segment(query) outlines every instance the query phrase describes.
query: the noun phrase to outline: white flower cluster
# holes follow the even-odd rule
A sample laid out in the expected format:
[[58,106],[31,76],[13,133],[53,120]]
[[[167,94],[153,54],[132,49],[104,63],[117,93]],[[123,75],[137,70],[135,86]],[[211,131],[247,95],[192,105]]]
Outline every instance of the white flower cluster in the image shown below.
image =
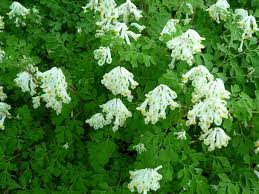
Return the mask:
[[176,132],[173,134],[177,136],[177,139],[184,140],[186,140],[186,131],[185,130],[181,130],[183,131]]
[[109,47],[100,47],[100,48],[95,50],[94,53],[94,57],[97,61],[98,59],[98,64],[99,66],[103,66],[105,63],[110,64],[112,63],[112,59],[110,49]]
[[204,133],[204,134],[200,136],[200,140],[204,140],[204,144],[209,146],[208,149],[208,151],[212,151],[216,149],[215,148],[221,149],[224,145],[225,148],[228,144],[228,142],[231,138],[227,135],[226,134],[222,128],[217,127],[209,130]]
[[178,22],[179,24],[179,20],[177,19],[170,19],[166,24],[163,29],[161,33],[159,34],[162,36],[165,34],[171,35],[172,34],[175,32],[176,32],[176,27],[175,27]]
[[238,51],[241,52],[243,51],[243,44],[244,40],[249,39],[251,38],[256,31],[259,31],[258,25],[257,25],[255,17],[251,15],[249,16],[247,11],[243,9],[236,9],[235,12],[235,16],[239,17],[238,18],[238,22],[239,26],[243,31],[241,43],[239,48]]
[[154,124],[161,118],[165,119],[166,117],[166,109],[168,105],[173,110],[180,105],[173,100],[177,98],[177,94],[167,86],[163,84],[161,84],[147,94],[144,96],[146,96],[146,100],[138,107],[137,108],[146,118],[145,117],[145,122],[147,125],[150,121],[153,125]]
[[101,83],[115,95],[121,94],[122,95],[127,97],[128,101],[132,102],[133,97],[129,88],[130,87],[133,89],[135,89],[137,85],[138,87],[138,82],[134,81],[134,75],[125,68],[123,67],[118,66],[110,71],[110,72],[105,74],[102,79]]
[[127,118],[131,117],[133,115],[132,114],[126,107],[120,99],[114,98],[116,99],[111,100],[104,104],[99,106],[102,108],[103,115],[100,113],[96,114],[92,117],[90,119],[86,120],[86,123],[89,123],[89,125],[94,127],[94,129],[98,129],[104,127],[102,126],[107,125],[113,122],[115,124],[114,125],[112,129],[115,133],[118,129],[118,128],[123,126]]
[[5,56],[5,51],[3,51],[0,47],[0,63],[2,63]]
[[26,19],[26,16],[30,13],[30,9],[25,8],[25,7],[18,2],[14,1],[11,5],[10,7],[11,11],[8,13],[6,14],[8,15],[10,19],[15,18],[15,23],[17,27],[21,26],[19,25],[26,26],[26,23],[22,20]]
[[0,17],[0,31],[1,33],[4,28],[4,24],[5,26],[3,19],[5,18],[1,16]]
[[130,171],[130,179],[132,179],[132,181],[128,184],[128,188],[132,191],[130,192],[135,192],[135,188],[136,189],[138,193],[148,194],[146,193],[151,190],[156,191],[160,188],[160,186],[159,181],[164,177],[156,171],[162,168],[162,166],[158,166],[157,168],[153,169],[147,168],[134,171]]
[[206,40],[204,38],[200,37],[200,36],[196,31],[192,29],[188,29],[186,32],[179,36],[171,39],[171,40],[167,42],[167,47],[172,50],[171,56],[172,58],[171,64],[170,62],[169,66],[170,68],[174,68],[175,65],[174,64],[176,60],[181,60],[185,61],[191,66],[194,58],[193,55],[201,51],[204,47],[201,43],[202,40]]
[[259,141],[258,139],[255,143],[255,151],[254,149],[255,154],[258,154],[259,152]]
[[210,17],[218,23],[220,23],[220,19],[221,20],[225,21],[226,20],[229,13],[230,12],[226,9],[230,8],[230,6],[226,0],[218,0],[215,4],[211,5],[207,10],[209,13]]
[[140,154],[146,151],[145,145],[142,143],[140,143],[138,144],[134,146],[133,145],[133,149],[134,149]]
[[[223,119],[229,118],[229,113],[226,106],[227,102],[224,100],[230,98],[230,93],[225,89],[223,81],[219,79],[214,80],[214,76],[210,74],[206,67],[202,66],[198,66],[191,69],[190,71],[183,75],[183,82],[186,83],[191,80],[194,87],[194,91],[192,95],[192,102],[196,103],[193,107],[193,109],[189,111],[187,117],[188,119],[186,123],[188,125],[195,125],[197,119],[200,120],[198,124],[204,133],[201,137],[206,145],[210,144],[209,151],[213,151],[215,147],[220,148],[223,146],[227,147],[226,146],[230,138],[224,134],[224,130],[222,133],[222,129],[218,127],[213,130],[209,129],[213,123],[217,126],[221,126]],[[218,139],[215,145],[211,142],[215,142],[211,138],[215,136],[216,133]],[[212,141],[208,141],[209,138]]]
[[7,95],[3,92],[3,88],[4,87],[0,86],[0,102],[1,100],[0,105],[0,129],[3,130],[5,129],[4,122],[6,118],[6,117],[10,117],[12,115],[9,112],[9,111],[11,108],[11,106],[3,102],[7,97]]
[[[88,8],[89,9],[96,11],[94,12],[99,14],[99,18],[95,24],[101,28],[97,30],[96,36],[98,37],[102,36],[108,31],[115,31],[116,36],[118,36],[125,40],[127,44],[130,44],[130,40],[129,37],[133,38],[135,40],[141,36],[141,34],[137,34],[132,31],[129,30],[128,21],[129,23],[129,18],[131,15],[138,21],[142,16],[142,11],[141,11],[129,0],[117,7],[116,8],[117,5],[114,0],[90,0],[90,1],[84,8],[83,6],[84,12],[86,12]],[[145,27],[135,23],[131,23],[134,24],[129,26],[135,26],[139,31],[140,33],[144,28]],[[122,17],[123,22],[119,22],[120,17]]]
[[[60,68],[54,67],[51,69],[42,73],[42,72],[38,71],[38,68],[33,66],[34,65],[29,65],[25,71],[18,74],[16,79],[14,80],[17,85],[21,88],[23,92],[29,92],[32,97],[33,105],[34,108],[39,108],[41,100],[45,102],[48,109],[50,107],[55,110],[57,114],[61,114],[62,104],[65,103],[69,103],[71,99],[68,95],[66,89],[67,91],[67,84],[65,80],[65,77]],[[41,88],[41,92],[37,92],[36,90]]]
[[91,118],[86,120],[85,122],[87,123],[96,130],[100,128],[102,128],[106,125],[108,124],[104,117],[101,113],[96,113],[98,114],[93,115]]

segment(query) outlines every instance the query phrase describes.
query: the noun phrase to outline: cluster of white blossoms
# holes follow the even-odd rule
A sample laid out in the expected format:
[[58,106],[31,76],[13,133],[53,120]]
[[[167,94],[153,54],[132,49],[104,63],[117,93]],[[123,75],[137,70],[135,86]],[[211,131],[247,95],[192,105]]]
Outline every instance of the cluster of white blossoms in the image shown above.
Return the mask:
[[112,129],[115,133],[118,129],[118,128],[123,126],[127,118],[131,117],[132,115],[133,114],[129,111],[128,110],[121,100],[117,98],[113,98],[115,99],[111,100],[104,104],[99,106],[102,108],[102,114],[100,113],[96,114],[86,121],[86,123],[89,123],[89,125],[94,127],[96,129],[102,128],[104,126],[109,124],[113,122],[114,125]]
[[170,19],[166,24],[163,29],[161,33],[159,34],[162,36],[166,34],[170,35],[176,32],[176,24],[180,23],[179,22],[179,20],[177,19]]
[[0,86],[0,102],[1,100],[0,105],[0,129],[3,130],[5,129],[4,122],[7,116],[7,118],[9,117],[10,119],[11,113],[10,115],[9,111],[11,108],[11,106],[3,102],[7,97],[7,95],[3,92],[3,88],[4,87]]
[[87,123],[96,130],[100,128],[102,128],[106,125],[108,124],[106,120],[103,115],[104,114],[98,113],[94,115],[91,118],[86,120],[85,122]]
[[229,113],[227,107],[226,108],[227,102],[224,100],[230,98],[230,93],[225,89],[223,81],[220,79],[214,79],[214,75],[210,74],[207,68],[203,66],[199,66],[193,68],[181,77],[183,77],[183,82],[186,83],[190,80],[194,87],[194,91],[192,95],[192,102],[196,103],[190,111],[188,112],[187,117],[188,119],[186,123],[188,125],[194,125],[198,122],[195,120],[199,120],[198,124],[204,133],[200,139],[202,139],[206,145],[210,145],[209,151],[215,150],[215,147],[220,148],[227,145],[227,144],[230,139],[221,128],[217,127],[213,129],[209,129],[213,123],[217,126],[221,126],[223,119],[227,119],[229,117]]
[[159,181],[164,177],[156,171],[162,168],[162,165],[161,165],[154,169],[149,168],[132,171],[128,172],[130,173],[130,179],[132,179],[132,181],[128,184],[128,188],[132,191],[130,192],[135,192],[135,188],[136,189],[138,193],[147,194],[150,190],[157,191],[160,187]]
[[238,21],[239,27],[243,30],[241,43],[239,48],[238,51],[241,52],[243,51],[243,44],[244,40],[249,39],[251,38],[256,31],[259,31],[258,25],[257,25],[255,17],[251,15],[248,15],[248,11],[247,11],[243,9],[236,9],[235,12],[235,16],[237,16],[238,17]]
[[226,134],[222,128],[217,127],[209,130],[204,133],[204,134],[200,136],[200,140],[204,140],[204,144],[209,146],[208,149],[208,151],[212,151],[216,149],[215,148],[221,149],[224,145],[225,148],[228,144],[228,142],[231,138],[227,135]]
[[218,0],[215,4],[211,5],[207,10],[209,13],[210,17],[218,23],[220,23],[220,19],[221,20],[225,21],[227,18],[227,17],[229,14],[228,8],[230,8],[230,7],[229,3],[225,0]]
[[135,89],[138,84],[138,82],[134,81],[134,75],[125,68],[123,67],[118,66],[110,71],[110,72],[105,74],[102,79],[101,83],[115,95],[121,94],[122,96],[126,96],[129,102],[130,101],[131,102],[133,98],[129,89],[130,86],[132,88],[130,89]]
[[25,8],[25,7],[18,2],[14,1],[11,5],[10,7],[11,11],[8,13],[6,14],[8,15],[10,19],[15,18],[15,23],[17,27],[21,26],[19,25],[26,26],[26,23],[22,20],[26,19],[26,17],[29,13],[30,15],[30,9]]
[[1,16],[0,17],[0,32],[2,32],[4,28],[4,24],[5,26],[3,19],[5,18]]
[[[96,36],[99,37],[103,36],[106,32],[110,31],[114,31],[116,35],[120,37],[125,40],[127,44],[130,44],[130,37],[134,39],[135,40],[141,36],[141,35],[129,30],[129,26],[135,26],[138,30],[140,33],[144,28],[144,26],[142,26],[136,23],[132,23],[133,25],[128,25],[130,16],[133,16],[136,21],[138,21],[142,16],[142,11],[141,11],[129,0],[117,7],[116,8],[117,5],[114,0],[101,0],[103,1],[95,0],[90,0],[90,2],[84,7],[83,8],[85,13],[88,9],[93,10],[99,15],[96,24],[99,28],[96,32]],[[121,16],[122,18],[122,22],[119,21]]]
[[133,145],[133,149],[137,151],[138,153],[139,154],[140,154],[146,151],[145,145],[142,143],[140,143],[138,144],[134,146]]
[[98,64],[99,66],[103,66],[105,63],[109,64],[113,63],[112,62],[111,52],[109,47],[100,47],[100,48],[95,50],[94,53],[94,57],[97,61],[98,59]]
[[[42,73],[42,72],[38,71],[38,68],[33,66],[34,65],[29,65],[24,72],[19,73],[14,81],[20,87],[23,92],[29,92],[32,97],[33,105],[35,109],[39,107],[41,100],[45,102],[48,109],[49,107],[55,110],[57,114],[61,114],[62,104],[64,103],[68,104],[71,99],[67,93],[67,84],[65,80],[65,77],[60,68],[54,67],[51,69]],[[36,90],[41,90],[41,93]]]
[[163,84],[161,84],[147,94],[144,96],[146,96],[146,100],[138,107],[137,108],[146,118],[145,117],[145,122],[147,125],[150,121],[153,125],[154,124],[161,118],[165,119],[166,117],[166,109],[169,105],[172,110],[173,110],[180,105],[173,100],[177,98],[177,96],[176,92],[172,90],[167,86]]
[[167,43],[167,47],[172,50],[171,56],[172,58],[171,64],[170,62],[169,66],[170,68],[174,68],[176,59],[177,60],[181,60],[185,61],[191,66],[194,58],[193,55],[202,51],[200,50],[204,48],[204,47],[201,43],[202,40],[205,40],[205,38],[200,37],[200,36],[196,31],[192,29],[189,29],[181,35],[177,37],[173,38],[169,41]]

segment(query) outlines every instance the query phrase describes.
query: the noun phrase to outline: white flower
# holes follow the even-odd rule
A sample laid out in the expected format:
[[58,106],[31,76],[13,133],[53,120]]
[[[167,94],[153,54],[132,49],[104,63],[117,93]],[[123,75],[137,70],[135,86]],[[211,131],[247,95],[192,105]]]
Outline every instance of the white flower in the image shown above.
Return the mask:
[[142,143],[140,143],[138,144],[134,146],[133,145],[133,149],[135,149],[140,155],[141,153],[146,151],[145,145]]
[[211,5],[207,10],[209,13],[210,17],[218,23],[220,23],[220,19],[221,20],[225,21],[226,20],[229,13],[230,12],[226,9],[230,8],[230,6],[226,0],[218,0],[216,3],[216,4]]
[[204,38],[200,37],[200,36],[196,31],[192,29],[188,29],[187,31],[180,36],[173,38],[169,41],[167,43],[167,47],[172,50],[171,56],[172,58],[171,64],[170,62],[169,66],[170,68],[174,68],[174,64],[176,60],[181,60],[185,61],[190,65],[192,65],[194,57],[192,56],[195,54],[202,51],[200,50],[204,48],[204,47],[201,43],[202,40],[206,40]]
[[38,88],[37,80],[38,70],[36,66],[36,69],[33,65],[29,65],[26,69],[27,70],[18,74],[16,79],[14,80],[17,86],[21,88],[22,92],[29,92],[31,96],[35,95],[37,93],[36,90],[37,86]]
[[192,125],[196,124],[196,119],[199,119],[199,125],[204,132],[205,132],[209,129],[210,125],[214,122],[217,126],[221,126],[223,118],[228,118],[229,113],[226,107],[226,101],[222,100],[218,98],[213,97],[211,98],[205,99],[205,100],[194,105],[192,110],[189,111],[187,116],[188,120],[186,123],[188,125]]
[[99,1],[101,0],[90,0],[88,4],[87,5],[83,7],[84,12],[87,12],[87,9],[93,10],[97,10],[97,9],[99,5]]
[[142,32],[146,27],[144,25],[140,25],[137,23],[131,23],[131,27],[132,26],[137,28],[139,32]]
[[176,132],[173,134],[177,136],[177,139],[184,140],[186,140],[186,132],[187,131],[183,130],[179,132]]
[[0,100],[3,101],[7,98],[7,96],[3,91],[3,87],[1,85],[0,87]]
[[216,80],[212,81],[209,82],[205,84],[200,86],[200,87],[195,89],[194,93],[192,95],[192,102],[196,102],[202,98],[204,97],[207,98],[215,97],[221,99],[229,99],[230,97],[230,92],[228,92],[225,88],[224,84],[222,80],[217,78]]
[[255,147],[256,147],[254,151],[256,155],[257,154],[259,153],[259,141],[258,139],[255,143]]
[[161,118],[165,119],[166,117],[166,109],[169,105],[172,110],[179,106],[180,105],[173,100],[177,98],[177,94],[167,86],[162,84],[161,84],[147,94],[144,96],[146,96],[146,100],[138,107],[137,108],[146,118],[145,117],[145,122],[147,125],[150,121],[153,125],[154,124]]
[[0,129],[3,130],[5,129],[4,122],[6,118],[6,117],[10,117],[11,116],[9,112],[9,111],[11,108],[11,106],[5,103],[1,102],[0,103]]
[[128,99],[128,101],[132,101],[133,97],[129,88],[130,87],[133,89],[135,89],[138,84],[133,78],[134,78],[134,75],[126,69],[123,67],[118,66],[110,71],[110,72],[105,74],[102,79],[101,83],[105,85],[105,87],[111,91],[114,95],[116,95],[120,94],[127,97]]
[[1,33],[4,28],[4,20],[3,22],[4,17],[0,16],[0,31]]
[[182,76],[183,82],[183,83],[187,83],[189,80],[192,81],[192,85],[196,88],[200,88],[201,87],[205,84],[213,80],[214,78],[214,77],[208,70],[205,66],[200,65],[196,67],[194,67],[185,74]]
[[162,165],[161,165],[154,169],[149,168],[132,171],[128,172],[130,173],[130,179],[132,179],[132,181],[128,184],[128,188],[129,188],[131,192],[135,192],[135,188],[136,189],[138,193],[148,194],[146,193],[151,190],[156,191],[160,188],[160,186],[159,182],[162,178],[163,176],[157,172],[158,170],[162,168]]
[[110,49],[109,47],[100,47],[100,48],[95,50],[94,53],[94,57],[97,61],[98,59],[98,64],[99,66],[103,66],[105,63],[110,64],[112,63],[112,59]]
[[235,9],[234,14],[234,15],[243,19],[244,18],[248,16],[248,11],[243,9]]
[[118,13],[118,16],[123,16],[123,22],[126,23],[127,23],[130,15],[133,15],[137,21],[142,17],[142,11],[137,8],[131,1],[132,0],[125,0],[127,1],[116,8]]
[[62,146],[64,149],[68,149],[70,147],[68,143],[67,143]]
[[65,77],[63,73],[60,68],[54,67],[53,68],[40,74],[41,85],[42,91],[43,89],[44,94],[41,95],[42,100],[46,102],[46,108],[50,107],[54,109],[58,115],[59,113],[60,115],[62,107],[62,103],[66,103],[67,105],[70,101],[72,99],[68,96],[67,91],[67,84],[65,80]]
[[161,33],[160,34],[161,36],[165,34],[171,35],[172,33],[176,32],[176,27],[175,27],[178,22],[179,24],[179,20],[177,19],[172,19],[168,20],[168,21],[164,27]]
[[87,123],[96,130],[100,128],[103,128],[106,124],[107,126],[107,122],[104,117],[101,113],[98,113],[94,115],[89,119],[85,121]]
[[113,29],[116,33],[116,35],[125,40],[127,44],[130,44],[131,43],[129,37],[134,38],[132,39],[137,40],[141,35],[142,34],[137,34],[133,32],[128,30],[129,29],[127,25],[125,23],[117,22],[114,27]]
[[243,43],[245,39],[250,39],[256,31],[259,31],[258,25],[257,25],[255,17],[250,15],[250,16],[247,15],[247,11],[246,13],[244,9],[244,11],[238,11],[237,14],[238,15],[241,17],[239,22],[238,22],[240,27],[243,31],[241,43],[239,48],[238,51],[241,52],[243,51]]
[[37,97],[32,97],[33,107],[35,109],[36,109],[40,106],[40,102],[41,96],[35,96]]
[[259,179],[259,171],[255,170],[254,171],[254,172],[258,179]]
[[204,133],[204,134],[200,136],[200,140],[204,140],[204,144],[209,146],[208,151],[212,151],[216,149],[214,148],[218,148],[220,149],[224,146],[225,148],[228,144],[228,142],[231,138],[227,135],[226,134],[223,129],[222,129],[218,127],[209,130]]
[[23,26],[27,25],[22,21],[23,18],[24,20],[29,13],[30,13],[30,9],[25,8],[25,7],[18,2],[14,1],[11,5],[10,7],[11,11],[8,13],[6,14],[8,15],[10,19],[15,18],[15,23],[18,28],[20,25],[20,23]]
[[0,63],[2,63],[5,56],[5,51],[3,51],[0,47]]
[[132,115],[133,114],[129,111],[128,110],[121,100],[117,98],[111,100],[104,104],[99,106],[102,108],[102,112],[105,113],[105,118],[107,122],[107,124],[110,124],[113,120],[114,125],[112,129],[114,132],[118,130],[118,128],[123,126],[127,118],[131,117]]

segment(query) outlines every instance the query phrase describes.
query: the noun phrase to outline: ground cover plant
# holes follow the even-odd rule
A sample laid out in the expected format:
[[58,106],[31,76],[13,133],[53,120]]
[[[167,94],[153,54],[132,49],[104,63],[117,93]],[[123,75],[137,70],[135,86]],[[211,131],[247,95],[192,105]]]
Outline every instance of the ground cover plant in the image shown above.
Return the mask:
[[79,0],[24,0],[18,1],[0,0],[0,189],[0,193],[34,193],[38,194],[57,193],[119,194],[142,193],[175,194],[181,193],[254,194],[259,192],[259,43],[259,29],[257,22],[259,15],[259,0]]

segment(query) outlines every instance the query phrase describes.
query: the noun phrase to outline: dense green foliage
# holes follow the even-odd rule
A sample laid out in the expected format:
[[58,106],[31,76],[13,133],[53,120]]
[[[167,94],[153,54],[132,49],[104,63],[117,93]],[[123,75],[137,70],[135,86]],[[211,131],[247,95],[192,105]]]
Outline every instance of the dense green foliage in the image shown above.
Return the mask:
[[[133,1],[143,12],[143,17],[139,22],[147,27],[139,39],[128,45],[110,35],[99,38],[95,37],[96,26],[93,12],[83,13],[82,8],[88,1],[76,0],[24,0],[19,2],[29,9],[36,5],[41,17],[41,23],[35,22],[35,17],[27,17],[26,27],[16,27],[6,14],[12,2],[8,0],[0,0],[0,15],[5,17],[5,29],[0,34],[0,46],[7,53],[0,67],[0,83],[8,97],[6,102],[12,106],[11,110],[12,118],[5,121],[5,130],[0,131],[0,193],[63,193],[120,194],[131,193],[127,187],[130,170],[163,166],[159,172],[164,176],[160,183],[160,188],[156,193],[166,194],[175,193],[195,193],[204,194],[211,193],[246,194],[259,192],[258,179],[253,171],[259,162],[259,156],[254,153],[254,143],[259,137],[259,48],[258,43],[259,33],[255,34],[252,39],[245,41],[243,53],[237,52],[241,36],[235,25],[229,22],[217,23],[211,19],[205,9],[215,1],[209,0],[188,0],[195,8],[190,24],[181,27],[182,32],[191,27],[207,39],[203,41],[205,48],[201,53],[195,55],[194,66],[205,65],[215,76],[224,80],[226,89],[231,92],[231,97],[228,101],[228,107],[232,118],[224,120],[223,127],[231,138],[228,147],[208,152],[207,147],[199,140],[200,130],[198,126],[185,126],[186,115],[191,106],[191,89],[181,83],[181,76],[191,68],[186,62],[178,61],[175,69],[169,70],[168,65],[171,59],[169,50],[159,38],[160,33],[169,18],[181,17],[183,11],[180,6],[183,0],[137,0]],[[65,104],[59,116],[54,111],[43,106],[37,109],[33,109],[30,95],[21,91],[14,83],[17,73],[21,72],[28,63],[35,63],[42,72],[55,66],[61,68],[65,74],[71,99],[70,104]],[[103,104],[114,97],[101,83],[103,75],[118,65],[125,67],[133,73],[140,85],[133,92],[133,102],[129,102],[124,98],[120,98],[133,114],[116,133],[111,130],[112,126],[106,126],[102,129],[95,130],[83,122],[101,109],[99,105]],[[168,109],[167,118],[161,120],[154,125],[144,123],[143,115],[135,108],[146,99],[144,95],[161,83],[166,84],[177,93],[181,107],[172,111]],[[112,53],[112,64],[99,67],[92,52],[100,46],[107,46],[112,42],[113,46]],[[259,0],[230,0],[231,9],[240,8],[250,10],[255,17],[259,19]],[[132,147],[140,142],[144,143],[148,151],[139,155]],[[178,140],[173,133],[182,129],[186,130],[188,140]],[[69,146],[68,150],[63,147],[67,142]],[[77,33],[79,28],[83,29],[81,33]],[[118,0],[117,5],[125,1]]]

